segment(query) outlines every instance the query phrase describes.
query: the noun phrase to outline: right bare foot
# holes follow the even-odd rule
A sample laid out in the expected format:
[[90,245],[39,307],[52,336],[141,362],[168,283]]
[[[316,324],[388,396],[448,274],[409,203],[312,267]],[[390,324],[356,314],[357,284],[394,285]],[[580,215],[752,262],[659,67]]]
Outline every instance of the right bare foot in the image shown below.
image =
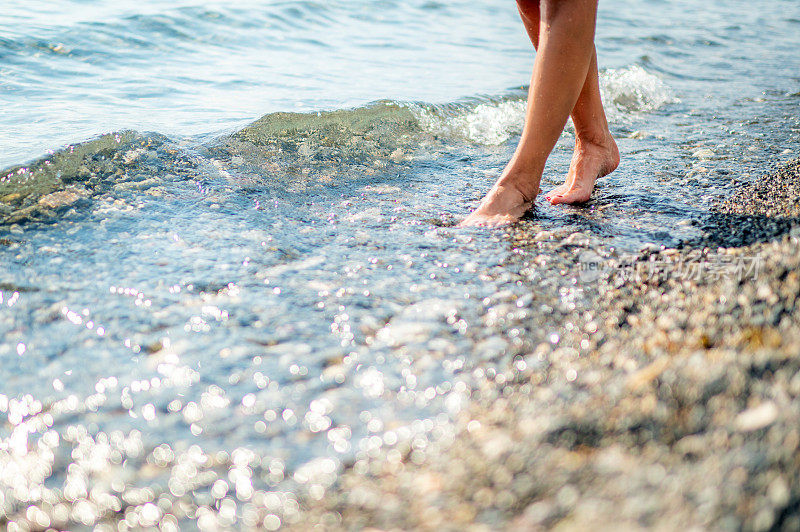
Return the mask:
[[564,183],[552,190],[546,195],[546,199],[553,205],[564,203],[582,203],[590,199],[596,180],[614,171],[619,165],[620,157],[617,145],[609,132],[601,142],[591,141],[577,137],[575,149],[569,170]]
[[504,184],[502,178],[490,190],[484,198],[478,208],[460,223],[458,227],[469,227],[474,226],[495,227],[512,223],[520,219],[531,206],[533,198],[529,198],[516,186],[512,184]]

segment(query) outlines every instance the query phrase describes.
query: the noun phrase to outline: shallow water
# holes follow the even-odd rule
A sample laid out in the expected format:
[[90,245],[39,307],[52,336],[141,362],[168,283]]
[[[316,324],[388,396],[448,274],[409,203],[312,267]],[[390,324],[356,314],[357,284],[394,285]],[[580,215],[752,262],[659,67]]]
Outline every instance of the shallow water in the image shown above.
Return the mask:
[[[527,308],[528,286],[506,259],[519,250],[504,232],[465,231],[451,227],[479,200],[513,150],[521,125],[531,53],[511,4],[500,2],[206,2],[93,4],[12,1],[1,16],[0,165],[0,264],[0,413],[0,514],[18,522],[89,525],[122,519],[130,527],[195,520],[200,527],[272,525],[297,513],[297,494],[319,497],[334,484],[341,467],[393,449],[421,460],[429,441],[449,437],[449,421],[480,382],[501,373],[539,341],[558,341],[558,330],[506,330],[505,321],[541,323],[548,310]],[[734,181],[757,178],[761,165],[797,154],[800,73],[794,68],[800,10],[794,2],[729,3],[715,6],[630,0],[603,3],[597,31],[604,97],[624,160],[619,170],[600,182],[594,201],[582,208],[537,205],[522,227],[580,229],[626,251],[648,243],[675,245],[700,237],[699,225],[714,198],[731,191]],[[555,185],[568,166],[572,136],[568,127],[548,166],[544,185]],[[583,291],[568,279],[555,305],[579,310]]]

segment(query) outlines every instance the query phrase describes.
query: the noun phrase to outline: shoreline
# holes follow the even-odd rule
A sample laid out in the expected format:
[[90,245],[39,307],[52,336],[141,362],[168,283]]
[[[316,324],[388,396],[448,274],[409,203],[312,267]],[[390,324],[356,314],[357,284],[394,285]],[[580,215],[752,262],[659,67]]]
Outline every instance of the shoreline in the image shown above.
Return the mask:
[[[618,266],[625,260],[584,234],[533,233],[526,224],[510,231],[511,243],[523,251],[515,255],[521,278],[536,288],[528,308],[545,303],[579,267],[579,255],[590,250],[606,263],[574,312],[558,308],[530,333],[532,350],[501,379],[486,380],[456,421],[454,443],[428,449],[421,464],[383,457],[373,460],[365,475],[346,470],[338,487],[319,501],[304,500],[297,530],[319,523],[325,528],[434,529],[537,529],[702,528],[730,530],[791,530],[800,527],[800,245],[800,158],[739,189],[716,207],[700,246],[642,251],[625,271]],[[542,340],[541,333],[568,319],[573,325],[571,332],[562,327],[557,344]],[[731,264],[757,258],[760,268],[729,269]],[[680,269],[677,264],[717,265],[714,270]],[[541,266],[535,259],[547,255],[554,259]],[[562,282],[547,284],[549,274]],[[708,246],[725,242],[729,247]]]

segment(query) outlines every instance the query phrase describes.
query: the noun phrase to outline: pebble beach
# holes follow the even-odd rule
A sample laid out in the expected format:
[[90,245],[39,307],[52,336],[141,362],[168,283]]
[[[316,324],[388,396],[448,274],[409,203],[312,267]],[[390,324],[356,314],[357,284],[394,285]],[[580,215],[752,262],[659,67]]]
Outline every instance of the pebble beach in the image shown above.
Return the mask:
[[[446,442],[425,449],[425,460],[412,461],[413,446],[375,459],[362,472],[348,471],[339,489],[321,501],[308,503],[309,511],[297,529],[321,522],[330,529],[517,530],[797,530],[800,525],[800,223],[798,207],[799,160],[795,160],[770,172],[716,207],[711,219],[738,219],[738,235],[729,235],[727,226],[707,226],[703,241],[677,249],[653,249],[625,258],[599,248],[602,266],[575,307],[554,308],[547,315],[553,322],[530,325],[530,352],[505,371],[486,378]],[[529,286],[532,298],[505,301],[511,317],[520,309],[550,305],[569,278],[580,278],[582,252],[598,250],[598,242],[582,234],[537,233],[532,225],[509,231],[509,242],[520,250],[513,260],[521,265],[518,281]],[[543,335],[554,323],[572,323],[572,331],[556,339]],[[710,248],[705,242],[740,240],[737,246]],[[536,259],[541,256],[559,257],[543,265]],[[512,318],[508,326],[526,327]]]
[[[523,127],[534,51],[512,2],[457,0],[241,0],[127,0],[88,4],[83,0],[7,0],[0,14],[0,480],[0,530],[373,530],[799,530],[800,313],[800,79],[796,67],[800,5],[790,0],[708,4],[692,0],[611,0],[600,2],[596,38],[601,99],[621,156],[621,166],[600,180],[586,205],[552,205],[541,195],[519,223],[491,230],[458,227],[477,206],[515,152]],[[548,160],[541,185],[546,192],[564,181],[577,140],[569,121]]]

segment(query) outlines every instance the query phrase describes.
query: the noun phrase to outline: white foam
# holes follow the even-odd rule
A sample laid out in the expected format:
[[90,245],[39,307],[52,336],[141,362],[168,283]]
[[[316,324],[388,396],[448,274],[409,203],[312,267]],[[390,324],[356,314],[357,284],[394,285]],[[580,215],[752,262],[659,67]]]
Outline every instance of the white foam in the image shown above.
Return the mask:
[[669,103],[676,101],[669,86],[660,78],[637,65],[624,68],[603,70],[600,75],[601,96],[609,118],[618,115],[635,114],[645,112],[651,112]]
[[[444,112],[440,109],[420,106],[410,106],[412,111],[423,128],[434,135],[462,138],[482,145],[501,145],[512,136],[521,132],[524,121],[526,103],[525,99],[511,100],[505,99],[482,103],[472,107],[466,107],[454,113]],[[609,118],[613,120],[653,111],[675,100],[669,87],[657,76],[637,65],[625,68],[604,70],[600,75],[601,95]]]
[[450,116],[443,116],[425,108],[412,109],[423,128],[432,133],[439,135],[464,138],[477,143],[487,145],[501,145],[512,135],[520,132],[523,124],[526,102],[522,100],[505,100],[507,101],[482,103],[471,109],[466,109],[461,113]]

